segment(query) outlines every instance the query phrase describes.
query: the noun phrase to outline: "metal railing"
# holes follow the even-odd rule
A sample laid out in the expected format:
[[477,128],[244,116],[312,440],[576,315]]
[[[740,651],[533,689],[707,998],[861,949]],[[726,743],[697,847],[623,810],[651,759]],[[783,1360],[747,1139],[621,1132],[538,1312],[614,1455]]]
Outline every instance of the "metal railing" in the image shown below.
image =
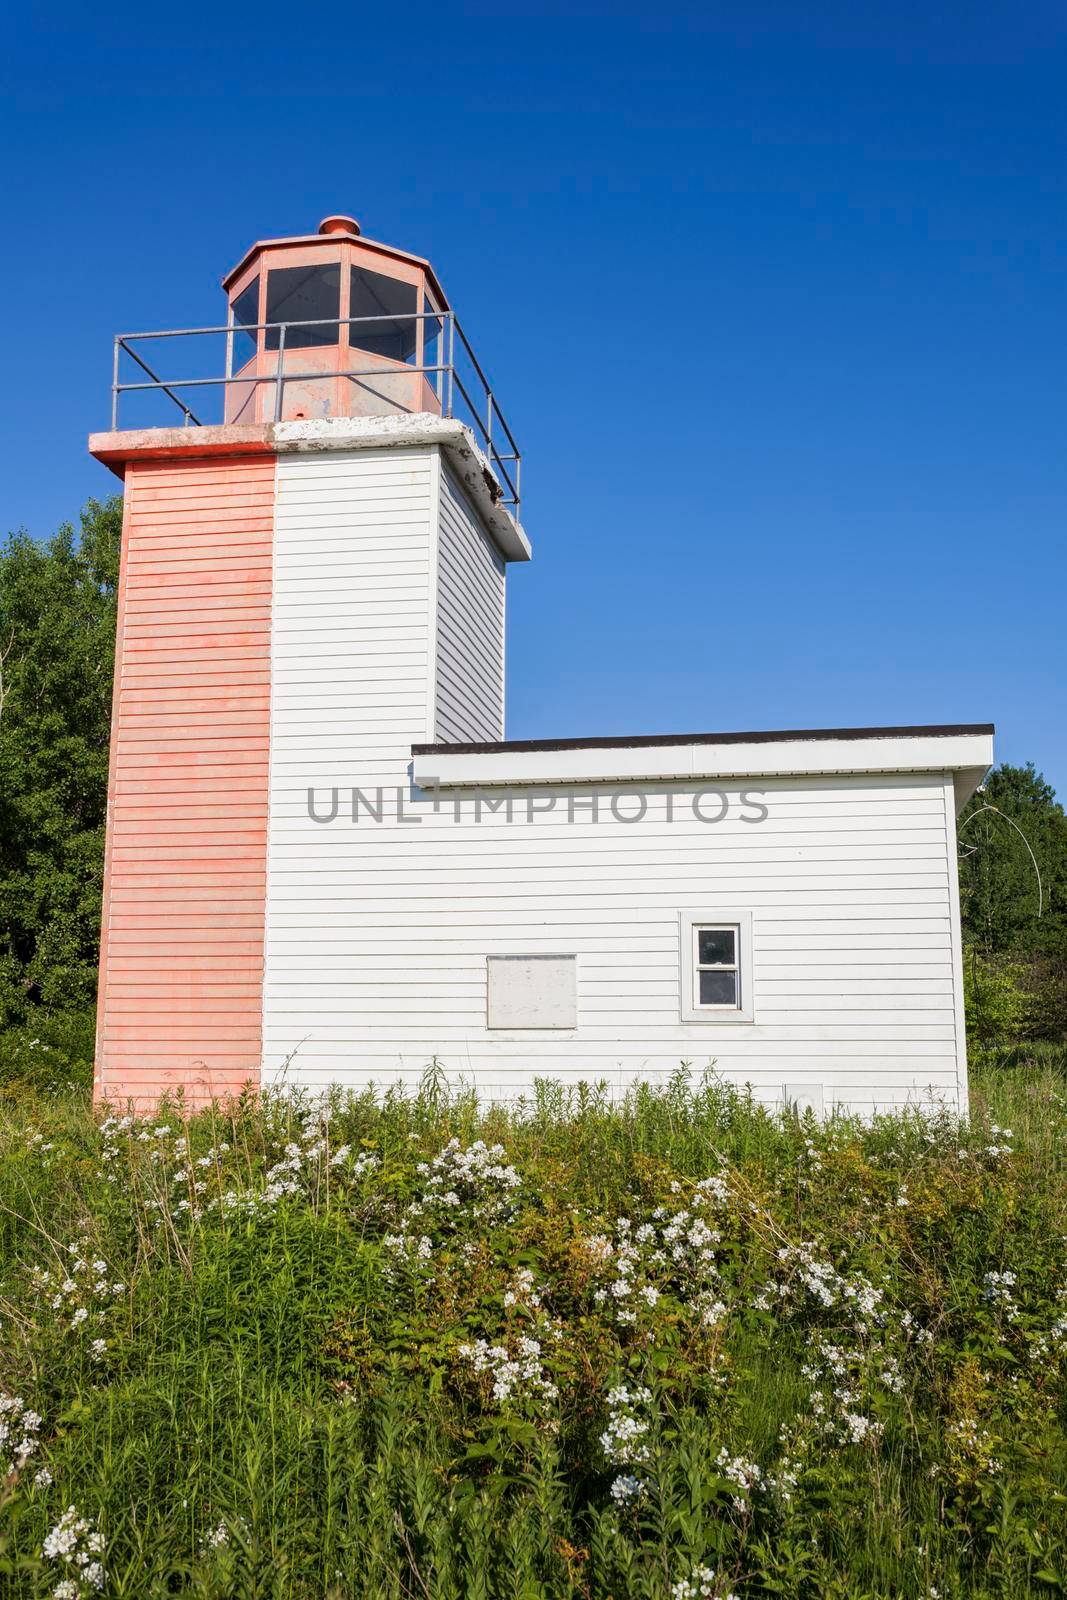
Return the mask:
[[[211,327],[116,335],[113,356],[111,423],[113,432],[120,427],[120,400],[123,395],[150,392],[166,396],[183,413],[183,426],[205,426],[207,421],[194,413],[181,391],[245,385],[273,387],[272,420],[283,421],[285,388],[294,382],[345,380],[388,382],[397,378],[422,377],[431,386],[440,416],[458,419],[471,427],[493,469],[502,490],[502,502],[518,520],[521,497],[521,453],[484,372],[454,312],[424,312]],[[301,351],[335,344],[340,328],[348,328],[351,354],[357,358],[361,352],[352,346],[352,330],[366,325],[387,324],[391,333],[401,323],[431,324],[418,343],[437,347],[437,361],[414,364],[404,359],[379,358],[381,365],[331,369],[287,368],[284,362]],[[161,377],[134,347],[157,341],[225,336],[224,376]],[[276,357],[276,369],[266,373],[234,368],[235,344],[243,335],[256,342],[245,364],[258,356]],[[293,330],[315,328],[334,330],[334,338],[311,344],[287,344],[287,337]],[[123,381],[123,357],[129,358],[146,377],[143,381]],[[395,414],[412,409],[385,397],[380,415]],[[277,334],[277,343],[261,349],[260,333]]]

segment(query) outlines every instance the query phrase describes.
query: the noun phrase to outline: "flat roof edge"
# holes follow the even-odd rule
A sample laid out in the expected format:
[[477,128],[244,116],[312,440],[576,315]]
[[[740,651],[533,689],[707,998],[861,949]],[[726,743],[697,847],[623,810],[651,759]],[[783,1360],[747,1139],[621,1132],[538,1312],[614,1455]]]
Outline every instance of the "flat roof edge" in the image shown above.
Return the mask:
[[728,745],[815,741],[995,736],[995,725],[991,723],[752,731],[744,732],[676,734],[627,736],[597,736],[543,740],[516,740],[475,743],[425,743],[411,745],[412,754],[418,756],[431,755],[498,754],[594,749],[630,749],[695,745]]

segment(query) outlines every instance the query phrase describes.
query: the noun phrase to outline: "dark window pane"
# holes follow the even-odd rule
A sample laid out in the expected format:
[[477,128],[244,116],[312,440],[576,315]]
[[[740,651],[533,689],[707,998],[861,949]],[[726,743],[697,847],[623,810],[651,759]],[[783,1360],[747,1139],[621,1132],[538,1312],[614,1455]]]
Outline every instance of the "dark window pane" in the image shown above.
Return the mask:
[[[340,263],[313,267],[278,268],[268,272],[266,318],[267,323],[313,321],[338,317],[339,309]],[[286,348],[337,345],[339,334],[338,323],[334,321],[311,327],[286,327]],[[267,328],[266,349],[275,350],[279,348],[279,329]]]
[[233,303],[233,325],[231,372],[238,370],[249,362],[256,353],[256,332],[238,331],[258,324],[259,281],[257,276],[242,292]]
[[736,963],[736,934],[734,929],[709,929],[698,931],[698,965],[719,964],[732,965]]
[[[408,361],[415,353],[416,339],[418,291],[414,285],[362,268],[351,268],[350,343],[353,348],[400,361]],[[359,321],[359,318],[397,318],[389,321]]]
[[721,971],[702,971],[698,973],[699,985],[699,999],[701,1005],[737,1006],[737,972]]

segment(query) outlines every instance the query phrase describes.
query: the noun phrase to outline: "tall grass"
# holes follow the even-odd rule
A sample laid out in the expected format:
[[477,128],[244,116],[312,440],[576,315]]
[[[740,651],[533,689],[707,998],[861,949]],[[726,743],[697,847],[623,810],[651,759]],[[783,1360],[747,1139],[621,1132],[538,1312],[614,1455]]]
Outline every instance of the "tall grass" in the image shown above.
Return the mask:
[[10,1081],[0,1097],[0,1596],[411,1598],[807,1596],[1046,1596],[1067,1591],[1067,1084],[1061,1059],[979,1072],[968,1125],[934,1110],[862,1123],[774,1115],[712,1081],[635,1090],[625,1102],[545,1084],[527,1105],[486,1109],[429,1077],[422,1094],[233,1102],[186,1119],[178,1104],[149,1119],[94,1116],[83,1092],[49,1093]]

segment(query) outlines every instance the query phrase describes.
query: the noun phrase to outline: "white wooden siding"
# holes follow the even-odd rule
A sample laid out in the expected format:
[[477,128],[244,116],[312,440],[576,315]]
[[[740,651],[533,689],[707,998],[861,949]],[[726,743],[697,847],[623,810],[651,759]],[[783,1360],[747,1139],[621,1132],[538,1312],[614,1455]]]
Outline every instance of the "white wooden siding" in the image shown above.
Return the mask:
[[492,741],[503,738],[504,678],[504,561],[475,516],[463,492],[447,465],[441,460],[436,609],[436,740],[452,742]]
[[[807,1092],[865,1111],[934,1095],[956,1101],[961,1051],[951,785],[944,774],[777,778],[721,784],[732,805],[724,822],[704,825],[692,815],[693,782],[621,785],[650,798],[645,819],[628,825],[612,818],[604,786],[599,823],[579,804],[570,822],[565,795],[527,822],[525,804],[544,805],[553,790],[516,788],[514,821],[496,813],[474,824],[474,796],[466,793],[456,822],[451,796],[406,798],[401,822],[395,790],[407,793],[411,744],[431,740],[433,657],[440,658],[442,600],[434,592],[435,461],[432,448],[284,457],[279,461],[272,624],[272,728],[263,1067],[304,1085],[416,1082],[433,1057],[492,1097],[529,1091],[536,1076],[607,1081],[615,1090],[638,1077],[663,1078],[686,1059],[697,1074],[708,1066],[770,1102]],[[720,904],[752,910],[756,1023],[680,1022],[679,912],[713,915]],[[576,954],[579,1026],[572,1032],[486,1028],[487,954]],[[347,789],[387,785],[384,822],[346,820]],[[342,815],[328,826],[308,819],[307,786],[341,790]],[[740,790],[762,790],[769,816],[759,824],[741,821]],[[488,662],[498,625],[488,604],[482,611]],[[470,725],[456,721],[448,737],[471,737]]]

